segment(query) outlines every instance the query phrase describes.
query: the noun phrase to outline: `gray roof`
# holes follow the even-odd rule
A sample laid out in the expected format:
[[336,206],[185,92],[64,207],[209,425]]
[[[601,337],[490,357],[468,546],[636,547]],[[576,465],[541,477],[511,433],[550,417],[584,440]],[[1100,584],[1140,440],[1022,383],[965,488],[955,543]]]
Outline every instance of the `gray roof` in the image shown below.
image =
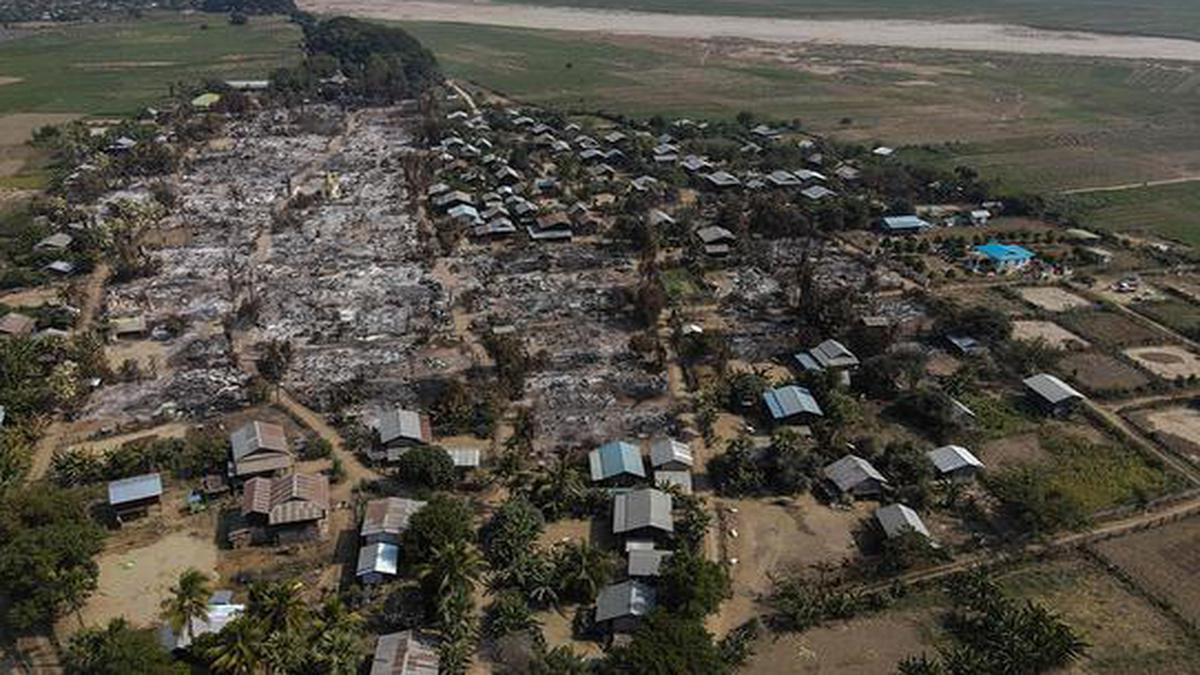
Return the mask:
[[655,577],[659,576],[662,563],[673,552],[654,549],[629,550],[628,555],[627,575],[631,577]]
[[240,615],[245,609],[245,605],[231,603],[232,593],[228,591],[217,591],[212,594],[208,602],[206,618],[193,618],[190,623],[191,635],[185,630],[177,634],[167,625],[161,626],[159,632],[159,642],[170,651],[187,648],[192,642],[192,636],[198,637],[207,634],[220,632],[225,626]]
[[806,370],[814,370],[837,369],[855,367],[859,365],[859,359],[847,348],[837,340],[829,339],[804,353],[798,354],[796,358]]
[[927,452],[927,456],[941,474],[950,473],[962,469],[970,467],[981,469],[985,466],[966,448],[956,445],[947,445]]
[[481,450],[477,448],[447,448],[446,451],[450,456],[455,467],[460,468],[478,468],[481,464]]
[[916,512],[904,504],[893,504],[878,508],[875,512],[875,517],[889,539],[900,535],[909,530],[915,531],[928,538],[930,534],[926,527]]
[[788,385],[763,392],[763,400],[773,418],[777,420],[784,420],[803,413],[820,416],[824,414],[815,399],[807,389],[794,385]]
[[721,170],[705,176],[704,177],[708,182],[715,186],[724,187],[740,185],[741,181],[735,176],[726,171]]
[[836,196],[836,192],[823,186],[817,185],[813,185],[800,191],[802,195],[811,200],[817,201],[832,196]]
[[388,497],[369,501],[365,509],[360,534],[364,537],[381,534],[400,535],[406,530],[412,515],[425,506],[427,502],[397,497]]
[[233,457],[236,462],[249,455],[261,450],[279,453],[289,453],[284,430],[280,425],[259,421],[253,421],[234,431],[230,437]]
[[440,662],[434,641],[414,631],[403,632],[381,635],[378,639],[369,675],[438,675]]
[[654,607],[656,603],[656,594],[653,588],[641,582],[629,580],[601,588],[597,596],[595,618],[597,622],[607,621],[613,619],[632,616],[638,617],[647,615]]
[[161,496],[163,491],[161,477],[159,473],[151,473],[108,482],[108,503],[114,506]]
[[358,556],[356,570],[357,577],[372,573],[384,574],[394,576],[398,573],[399,547],[395,544],[383,542],[378,542],[361,547]]
[[599,481],[623,475],[631,475],[644,478],[646,474],[640,451],[636,445],[623,441],[610,441],[589,453],[589,464],[591,481]]
[[674,524],[672,515],[673,501],[670,494],[653,488],[645,488],[615,495],[613,499],[613,533],[618,534],[646,528],[652,528],[666,532],[673,532]]
[[736,237],[732,232],[725,228],[718,226],[708,226],[697,231],[697,236],[706,244],[711,244],[719,242],[732,242],[736,241]]
[[385,412],[380,416],[378,427],[381,442],[386,444],[399,440],[403,440],[426,444],[432,440],[427,419],[418,412],[406,409],[396,408]]
[[690,447],[684,443],[669,437],[662,437],[653,441],[650,448],[650,458],[652,467],[658,467],[668,463],[677,462],[691,467],[694,461]]
[[886,478],[868,461],[853,454],[847,455],[823,468],[822,472],[825,477],[836,485],[838,489],[844,492],[850,490],[869,479],[873,479],[881,483],[887,483]]
[[1072,387],[1053,375],[1042,373],[1023,380],[1026,387],[1048,402],[1054,404],[1073,399],[1084,399],[1083,395]]

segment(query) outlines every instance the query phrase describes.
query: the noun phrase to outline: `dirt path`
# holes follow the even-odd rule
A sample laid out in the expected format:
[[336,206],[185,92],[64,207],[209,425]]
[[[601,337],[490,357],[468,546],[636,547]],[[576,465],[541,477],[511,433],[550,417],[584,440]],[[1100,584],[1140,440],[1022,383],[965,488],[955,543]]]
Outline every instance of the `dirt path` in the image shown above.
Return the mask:
[[678,14],[592,9],[581,9],[481,2],[448,2],[376,0],[301,0],[300,7],[311,12],[350,15],[389,20],[446,22],[550,30],[579,31],[689,39],[736,38],[782,43],[807,43],[1035,54],[1055,54],[1095,57],[1200,61],[1200,42],[1179,39],[1041,30],[1022,26],[988,23],[961,23],[908,20],[813,20]]
[[1112,192],[1176,184],[1195,182],[1200,182],[1200,176],[1189,176],[1177,178],[1140,182],[1098,187],[1078,188],[1060,191],[1060,194],[1066,195],[1104,192]]
[[80,312],[77,330],[84,331],[90,329],[99,311],[103,298],[104,287],[112,271],[107,263],[101,262],[96,265],[86,281],[83,289],[84,297]]

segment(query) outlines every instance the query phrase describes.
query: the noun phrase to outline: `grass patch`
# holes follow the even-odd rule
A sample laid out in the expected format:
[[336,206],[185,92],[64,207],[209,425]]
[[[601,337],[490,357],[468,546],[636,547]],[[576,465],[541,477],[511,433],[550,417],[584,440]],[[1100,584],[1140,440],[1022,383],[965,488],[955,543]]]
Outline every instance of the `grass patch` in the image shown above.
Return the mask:
[[960,400],[976,414],[975,426],[981,437],[980,441],[989,441],[1021,434],[1032,428],[1034,421],[1011,399],[994,397],[983,394],[963,395]]
[[702,287],[696,278],[688,269],[680,267],[664,270],[661,274],[661,278],[668,297],[672,302],[678,302],[697,297],[703,293]]
[[1160,468],[1150,465],[1139,453],[1108,443],[1095,443],[1079,437],[1064,434],[1042,433],[1040,439],[1041,445],[1053,458],[1042,469],[1050,486],[1082,506],[1086,512],[1091,513],[1134,501],[1152,498],[1168,492],[1173,486],[1172,478]]
[[1178,299],[1169,299],[1163,301],[1138,303],[1132,306],[1136,311],[1147,316],[1179,333],[1194,339],[1200,338],[1200,309],[1188,302]]
[[23,78],[21,82],[0,86],[0,114],[19,112],[67,112],[100,115],[125,115],[168,97],[171,84],[210,78],[264,78],[273,70],[299,60],[300,29],[279,17],[253,17],[246,26],[232,26],[223,15],[189,15],[161,13],[139,20],[57,26],[41,30],[29,37],[0,42],[0,75]]
[[1120,191],[1077,194],[1060,197],[1061,208],[1085,226],[1113,231],[1152,234],[1200,248],[1200,228],[1196,227],[1196,213],[1200,212],[1200,181],[1130,189]]

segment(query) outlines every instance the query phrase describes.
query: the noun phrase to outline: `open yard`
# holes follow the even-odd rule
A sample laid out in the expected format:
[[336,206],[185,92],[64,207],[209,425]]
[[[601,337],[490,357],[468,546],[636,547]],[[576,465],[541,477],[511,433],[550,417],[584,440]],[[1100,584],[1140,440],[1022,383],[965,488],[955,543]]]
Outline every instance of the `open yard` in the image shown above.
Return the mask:
[[1138,412],[1132,416],[1138,425],[1162,443],[1195,462],[1200,462],[1200,410],[1194,407],[1177,406]]
[[1125,351],[1126,355],[1135,360],[1144,369],[1166,379],[1171,379],[1193,377],[1200,377],[1200,357],[1183,347],[1172,345],[1132,348]]
[[1166,602],[1196,625],[1200,625],[1200,585],[1193,582],[1200,574],[1200,519],[1192,518],[1166,526],[1099,543],[1094,546],[1106,559],[1119,566],[1142,588]]
[[1058,362],[1058,368],[1068,380],[1094,394],[1113,393],[1123,392],[1137,389],[1149,383],[1149,378],[1135,368],[1105,354],[1094,352],[1070,354]]
[[1041,340],[1050,346],[1060,349],[1070,349],[1087,348],[1090,344],[1073,333],[1052,322],[1035,320],[1018,320],[1013,322],[1013,339],[1034,341]]
[[1017,289],[1018,294],[1029,303],[1039,308],[1052,312],[1064,312],[1090,306],[1091,302],[1084,298],[1061,288],[1053,286],[1043,286],[1041,287],[1028,287]]

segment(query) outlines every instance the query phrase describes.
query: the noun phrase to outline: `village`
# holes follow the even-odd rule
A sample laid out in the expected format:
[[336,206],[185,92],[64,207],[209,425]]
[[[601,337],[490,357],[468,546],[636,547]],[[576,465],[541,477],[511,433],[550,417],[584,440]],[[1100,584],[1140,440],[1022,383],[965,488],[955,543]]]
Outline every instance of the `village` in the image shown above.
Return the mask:
[[[1033,204],[989,194],[977,177],[902,165],[888,146],[847,146],[771,121],[630,120],[545,110],[452,82],[390,107],[271,103],[265,81],[216,85],[174,111],[149,111],[129,126],[102,130],[71,178],[77,184],[154,146],[180,149],[177,171],[111,180],[89,201],[43,209],[25,260],[48,283],[1,296],[0,332],[10,341],[69,340],[95,329],[104,338],[88,360],[46,371],[72,393],[34,446],[28,480],[85,490],[106,530],[95,591],[55,625],[59,639],[118,618],[155,631],[167,651],[197,659],[249,610],[257,584],[293,583],[309,604],[336,598],[364,619],[358,644],[372,673],[539,672],[530,664],[563,648],[584,661],[630,645],[656,607],[689,612],[716,638],[756,644],[745,672],[818,672],[770,669],[770,658],[797,659],[765,635],[801,629],[889,603],[895,588],[943,582],[953,574],[1020,559],[1031,546],[1047,555],[1149,529],[1194,526],[1200,477],[1200,335],[1174,322],[1180,307],[1195,316],[1200,285],[1193,252],[1174,242],[1128,238],[1052,221]],[[180,623],[162,615],[192,570],[210,596]],[[477,639],[449,628],[447,597],[484,616]],[[31,672],[55,672],[53,648],[33,636],[20,645]],[[873,655],[886,672],[922,647],[903,643]],[[1154,574],[1148,585],[1180,613],[1194,613]],[[472,580],[461,598],[444,590],[452,569]],[[828,596],[796,610],[799,583]],[[1096,555],[1139,580],[1117,553]],[[442,595],[420,599],[433,577]],[[857,609],[831,609],[837,593]]]

